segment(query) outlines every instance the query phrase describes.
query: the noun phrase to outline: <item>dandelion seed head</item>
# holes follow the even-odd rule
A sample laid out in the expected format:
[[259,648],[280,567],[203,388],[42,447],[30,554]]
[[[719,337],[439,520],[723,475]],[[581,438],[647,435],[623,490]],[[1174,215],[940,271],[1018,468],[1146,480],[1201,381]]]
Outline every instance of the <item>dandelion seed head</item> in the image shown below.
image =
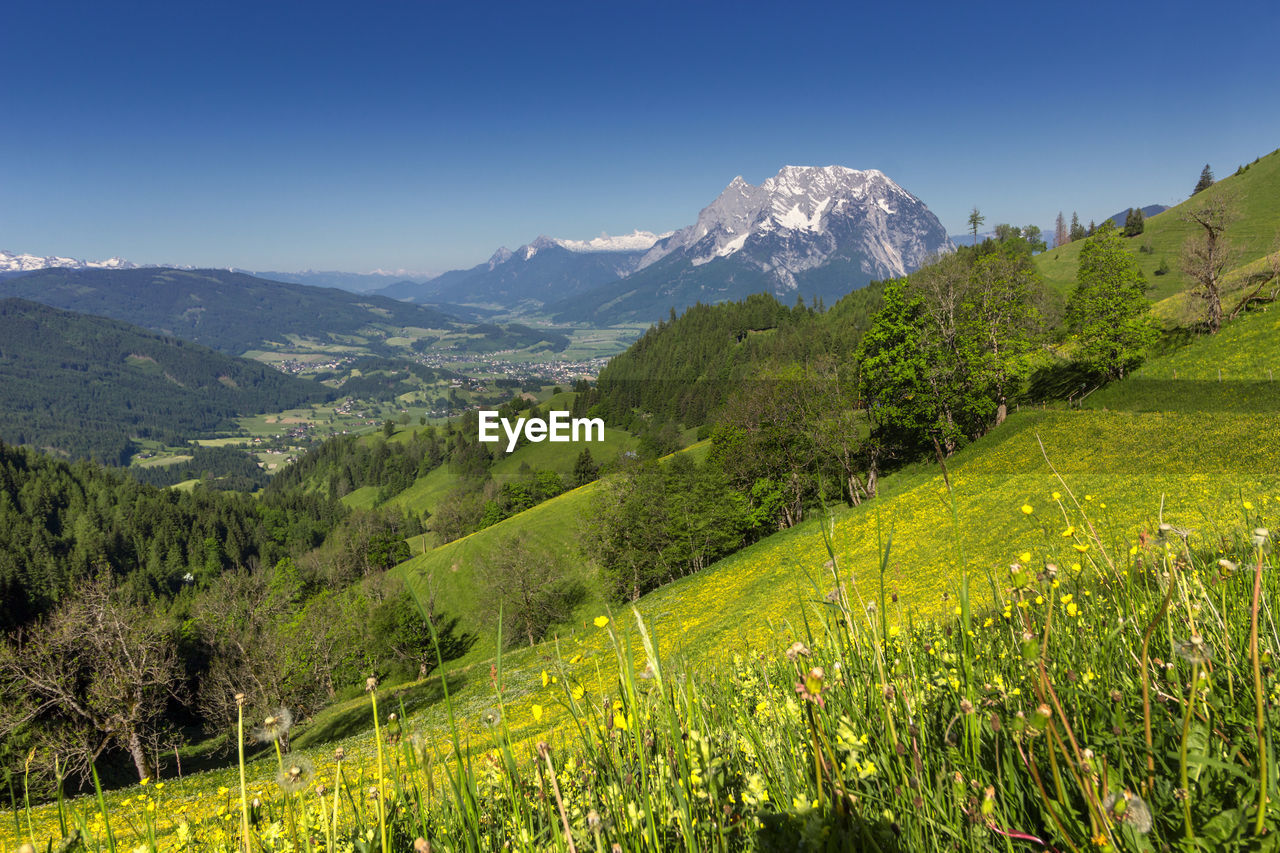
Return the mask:
[[1126,790],[1119,794],[1112,792],[1103,800],[1103,809],[1116,823],[1128,823],[1136,831],[1141,834],[1147,834],[1152,828],[1152,816],[1149,808],[1143,799],[1130,791]]
[[298,793],[306,788],[314,774],[314,767],[309,759],[300,754],[296,755],[291,753],[283,756],[281,767],[277,775],[276,781],[282,791],[289,794]]
[[253,735],[256,740],[262,743],[270,743],[280,740],[292,727],[294,720],[292,713],[286,708],[280,707],[264,718],[261,725],[255,729]]
[[1190,663],[1197,665],[1207,664],[1212,659],[1212,650],[1204,642],[1202,636],[1194,635],[1187,641],[1175,640],[1173,644],[1173,650],[1177,656]]
[[481,712],[480,717],[481,723],[487,727],[494,727],[502,720],[502,713],[500,708],[495,706],[488,708]]

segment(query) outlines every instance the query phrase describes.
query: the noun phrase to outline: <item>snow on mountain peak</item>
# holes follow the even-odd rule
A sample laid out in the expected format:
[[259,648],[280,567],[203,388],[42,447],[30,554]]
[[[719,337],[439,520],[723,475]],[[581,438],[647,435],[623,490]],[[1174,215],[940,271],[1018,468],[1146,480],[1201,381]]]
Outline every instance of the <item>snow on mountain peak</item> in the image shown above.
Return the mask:
[[611,236],[603,232],[599,236],[586,241],[563,239],[554,241],[560,246],[570,251],[579,252],[643,251],[652,248],[655,243],[671,235],[673,232],[658,234],[637,229],[629,234]]
[[501,264],[509,260],[513,257],[514,253],[504,245],[495,251],[488,262],[488,267],[492,269]]
[[[936,221],[925,205],[878,170],[861,170],[835,165],[821,167],[788,165],[756,187],[740,177],[735,177],[712,203],[701,211],[696,223],[657,243],[640,261],[640,270],[676,252],[687,252],[694,266],[746,250],[763,266],[783,279],[820,264],[847,238],[842,235],[858,232],[863,254],[874,259],[878,275],[901,275],[918,265],[921,241],[912,233],[899,234],[893,219],[913,220],[923,216]],[[929,221],[926,229],[932,234],[935,222]]]
[[73,258],[55,256],[43,257],[27,254],[16,254],[12,252],[0,250],[0,272],[10,272],[29,271],[50,268],[85,269],[132,269],[138,266],[117,256],[101,261],[86,261]]

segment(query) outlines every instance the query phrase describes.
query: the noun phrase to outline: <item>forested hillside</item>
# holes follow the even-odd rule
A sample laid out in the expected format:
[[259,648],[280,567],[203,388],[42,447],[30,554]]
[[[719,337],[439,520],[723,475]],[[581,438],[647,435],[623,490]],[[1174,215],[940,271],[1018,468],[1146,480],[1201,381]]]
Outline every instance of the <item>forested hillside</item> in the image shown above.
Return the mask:
[[0,587],[5,605],[0,614],[0,623],[5,629],[25,623],[54,606],[75,585],[102,568],[117,573],[135,598],[142,601],[172,598],[188,585],[205,586],[227,569],[274,564],[278,559],[316,547],[344,513],[340,506],[302,495],[277,496],[261,502],[248,495],[224,492],[163,490],[88,462],[67,463],[29,450],[0,444]]
[[613,422],[630,425],[634,412],[645,412],[662,420],[671,419],[688,426],[701,426],[734,394],[755,382],[800,381],[807,376],[834,376],[856,348],[882,299],[883,283],[876,282],[851,293],[829,308],[799,302],[788,309],[769,294],[756,294],[741,301],[709,305],[699,304],[649,329],[630,349],[611,360],[601,372],[596,388],[581,408],[594,406]]
[[316,383],[291,377],[259,363],[223,355],[205,347],[170,337],[163,337],[123,322],[63,311],[21,299],[0,299],[0,440],[117,465],[127,465],[137,437],[178,444],[211,431],[236,427],[233,418],[334,398],[335,392]]
[[[452,329],[456,320],[430,308],[399,302],[384,297],[305,285],[277,282],[225,270],[152,269],[122,270],[80,270],[46,269],[0,281],[0,296],[13,296],[37,301],[58,308],[109,317],[237,355],[271,341],[281,341],[293,336],[335,340],[379,326]],[[387,337],[387,332],[373,329],[372,338]]]

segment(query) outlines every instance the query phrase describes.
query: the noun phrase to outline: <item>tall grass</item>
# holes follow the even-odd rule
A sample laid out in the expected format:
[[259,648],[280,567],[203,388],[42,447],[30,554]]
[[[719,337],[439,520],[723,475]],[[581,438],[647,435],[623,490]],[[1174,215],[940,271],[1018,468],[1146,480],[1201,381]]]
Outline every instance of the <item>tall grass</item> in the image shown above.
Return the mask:
[[[1040,547],[987,577],[994,607],[969,602],[967,582],[954,595],[955,619],[920,623],[884,586],[893,538],[885,534],[880,562],[860,581],[831,548],[798,624],[778,627],[771,646],[742,651],[723,667],[701,669],[634,611],[596,620],[614,654],[593,680],[553,654],[533,704],[514,702],[498,658],[492,670],[491,736],[479,744],[450,710],[450,736],[441,744],[426,742],[371,701],[377,744],[375,767],[337,767],[331,792],[315,785],[294,795],[251,805],[243,791],[229,813],[186,824],[157,840],[155,828],[111,820],[101,799],[97,815],[72,811],[69,821],[88,850],[525,850],[592,851],[798,849],[964,850],[1264,850],[1280,844],[1274,733],[1280,718],[1275,659],[1280,643],[1271,601],[1280,600],[1272,537],[1246,502],[1237,536],[1205,541],[1168,525],[1123,536],[1098,530],[1070,498],[1060,502],[1063,529],[1045,527]],[[532,714],[545,734],[525,738],[510,713]],[[296,810],[303,836],[290,831],[286,807]]]

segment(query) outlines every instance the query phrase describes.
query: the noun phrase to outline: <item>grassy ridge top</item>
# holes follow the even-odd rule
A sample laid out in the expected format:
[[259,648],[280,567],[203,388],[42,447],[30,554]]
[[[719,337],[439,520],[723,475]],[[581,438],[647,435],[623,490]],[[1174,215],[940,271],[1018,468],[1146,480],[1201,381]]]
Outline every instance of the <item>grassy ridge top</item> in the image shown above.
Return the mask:
[[[1181,220],[1185,211],[1212,196],[1226,194],[1233,198],[1237,218],[1227,233],[1232,245],[1240,251],[1238,265],[1247,264],[1277,250],[1277,239],[1280,234],[1280,150],[1263,157],[1242,174],[1226,177],[1201,193],[1147,220],[1143,234],[1125,240],[1151,286],[1150,299],[1160,301],[1185,291],[1192,284],[1180,268],[1179,259],[1185,240],[1194,234],[1195,227]],[[1036,257],[1037,266],[1051,289],[1064,296],[1073,290],[1082,241],[1075,242],[1044,252]],[[1169,273],[1158,277],[1155,271],[1163,261],[1168,263]],[[1150,245],[1152,252],[1138,252],[1143,245]]]

